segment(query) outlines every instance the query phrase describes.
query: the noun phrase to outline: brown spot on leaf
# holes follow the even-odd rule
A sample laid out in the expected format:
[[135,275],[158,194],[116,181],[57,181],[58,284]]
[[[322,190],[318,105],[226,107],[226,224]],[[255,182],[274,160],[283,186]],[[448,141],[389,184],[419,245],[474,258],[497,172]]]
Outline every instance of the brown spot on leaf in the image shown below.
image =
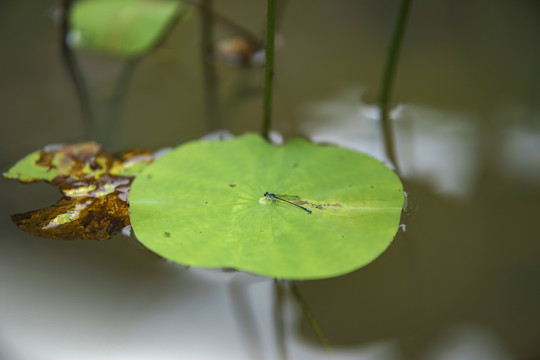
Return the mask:
[[45,151],[41,151],[39,159],[36,161],[36,165],[39,166],[47,167],[48,169],[52,168],[52,160],[54,156],[54,153],[50,153]]
[[230,187],[233,188],[237,186],[237,184],[229,184]]
[[334,203],[332,204],[327,202],[325,203],[319,203],[319,204],[304,202],[300,202],[300,201],[297,203],[307,203],[309,207],[310,206],[319,210],[329,210],[329,208],[333,208],[335,212],[336,211],[341,211],[335,208],[340,208],[344,206],[340,203]]

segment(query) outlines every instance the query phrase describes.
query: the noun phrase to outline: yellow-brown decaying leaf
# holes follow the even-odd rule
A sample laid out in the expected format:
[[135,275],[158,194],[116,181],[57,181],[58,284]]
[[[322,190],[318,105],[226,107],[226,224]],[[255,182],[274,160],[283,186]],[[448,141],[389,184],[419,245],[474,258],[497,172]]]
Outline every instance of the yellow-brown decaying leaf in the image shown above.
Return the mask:
[[57,145],[46,147],[33,157],[30,165],[35,168],[42,168],[40,174],[47,174],[47,177],[33,177],[25,173],[25,170],[11,171],[17,167],[16,164],[4,177],[18,179],[23,182],[46,181],[59,186],[63,196],[57,203],[45,208],[24,213],[11,215],[13,222],[24,231],[36,236],[66,240],[81,239],[107,239],[130,224],[127,198],[132,180],[140,170],[154,159],[152,152],[141,150],[128,151],[115,156],[100,150],[99,145],[91,142],[71,145]]

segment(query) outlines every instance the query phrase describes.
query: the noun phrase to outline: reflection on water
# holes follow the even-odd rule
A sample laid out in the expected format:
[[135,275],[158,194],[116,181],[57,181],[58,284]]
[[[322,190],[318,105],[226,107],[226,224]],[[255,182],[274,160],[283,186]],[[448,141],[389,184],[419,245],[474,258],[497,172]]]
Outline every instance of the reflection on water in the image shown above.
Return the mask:
[[432,360],[457,360],[464,359],[487,360],[509,360],[515,358],[501,344],[501,339],[495,334],[488,329],[480,327],[468,325],[462,325],[455,328],[451,328],[439,338],[435,340],[431,351],[428,350],[425,358]]
[[[540,302],[538,222],[540,151],[538,90],[540,49],[536,44],[540,32],[539,3],[496,0],[491,2],[414,2],[399,69],[393,100],[404,104],[395,116],[398,154],[405,176],[406,190],[419,206],[407,218],[407,228],[378,260],[358,271],[338,278],[300,283],[299,287],[332,344],[338,359],[534,359],[540,357]],[[59,194],[39,184],[32,187],[2,182],[0,216],[0,358],[12,360],[110,359],[189,358],[275,359],[278,353],[274,325],[272,281],[242,274],[182,268],[165,262],[121,236],[107,242],[62,242],[35,238],[21,232],[9,221],[9,214],[43,206],[56,200]],[[373,104],[398,2],[297,0],[288,2],[282,25],[283,47],[277,52],[273,129],[287,137],[310,135],[317,141],[329,141],[368,152],[382,159],[379,129],[372,107],[360,105],[360,95]],[[58,30],[46,14],[58,1],[0,1],[0,37],[3,47],[0,59],[0,96],[3,130],[0,134],[0,167],[4,171],[20,157],[47,144],[83,140],[79,106],[58,54]],[[198,22],[197,17],[179,24],[159,49],[143,60],[135,72],[122,115],[122,130],[115,138],[114,149],[137,147],[157,149],[200,137],[205,133]],[[260,129],[260,70],[232,69],[220,64],[218,69],[225,128],[236,134]],[[289,300],[283,313],[288,359],[318,359],[329,358],[296,305]],[[115,60],[82,55],[80,60],[104,112],[120,66]],[[219,11],[258,33],[264,21],[264,1],[215,2]],[[221,39],[231,34],[216,34]]]
[[533,124],[517,124],[508,127],[502,136],[500,147],[500,153],[498,163],[502,173],[503,173],[511,179],[518,182],[525,183],[538,182],[540,178],[540,118],[535,118]]
[[[479,165],[478,149],[480,141],[480,133],[475,120],[462,114],[438,110],[419,105],[408,104],[397,106],[392,113],[396,134],[398,159],[402,173],[405,178],[429,184],[438,193],[453,196],[464,197],[470,195]],[[328,142],[365,152],[388,164],[380,139],[382,138],[377,106],[363,104],[359,101],[362,93],[359,89],[347,89],[337,96],[328,100],[319,100],[305,106],[303,115],[311,121],[304,122],[303,131],[316,142]]]

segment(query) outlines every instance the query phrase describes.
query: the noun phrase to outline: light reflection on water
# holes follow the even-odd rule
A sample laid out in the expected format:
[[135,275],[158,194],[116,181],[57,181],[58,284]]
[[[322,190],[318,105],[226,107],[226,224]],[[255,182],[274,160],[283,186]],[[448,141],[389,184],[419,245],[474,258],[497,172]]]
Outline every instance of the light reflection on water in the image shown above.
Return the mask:
[[[475,120],[469,116],[455,112],[439,110],[420,105],[408,104],[395,107],[391,114],[395,128],[398,159],[402,173],[405,178],[430,185],[436,193],[464,198],[470,195],[479,166],[478,148],[480,143],[480,133]],[[305,105],[302,115],[311,120],[303,123],[303,131],[316,142],[328,142],[367,153],[388,164],[381,141],[382,137],[377,106],[360,104],[362,90],[354,89],[346,89],[334,97]]]
[[470,324],[464,324],[450,329],[434,342],[433,348],[429,350],[424,358],[432,360],[457,360],[464,359],[487,360],[509,360],[515,358],[500,343],[501,339],[495,334],[488,329]]
[[537,126],[532,126],[528,124],[517,124],[509,127],[502,136],[498,163],[502,173],[514,181],[527,184],[540,181],[540,128],[538,127],[540,123],[540,118],[535,118],[534,122]]

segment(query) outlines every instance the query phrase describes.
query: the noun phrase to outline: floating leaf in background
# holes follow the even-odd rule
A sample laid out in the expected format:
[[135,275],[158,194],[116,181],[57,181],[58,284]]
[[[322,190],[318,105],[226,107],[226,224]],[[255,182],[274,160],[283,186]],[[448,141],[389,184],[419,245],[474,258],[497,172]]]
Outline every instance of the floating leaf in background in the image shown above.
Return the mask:
[[24,231],[36,236],[60,239],[107,239],[130,224],[127,202],[127,197],[133,177],[154,159],[153,154],[147,151],[135,150],[125,152],[115,157],[108,153],[101,151],[99,145],[91,142],[71,145],[51,145],[30,154],[18,162],[7,172],[2,175],[6,178],[27,182],[45,181],[60,187],[63,198],[54,205],[41,209],[11,216],[15,224]]
[[222,39],[216,44],[216,54],[219,58],[223,59],[225,63],[231,66],[238,67],[260,66],[264,64],[264,48],[260,41],[244,36],[235,36]]
[[69,36],[69,45],[75,48],[131,58],[143,55],[160,41],[175,19],[186,13],[189,8],[176,0],[82,0],[76,2],[69,16],[70,31]]
[[[135,179],[129,197],[131,222],[136,237],[147,247],[165,258],[187,265],[205,267],[232,267],[249,272],[278,278],[297,279],[310,279],[331,277],[347,273],[367,264],[380,255],[392,241],[398,228],[404,197],[401,182],[394,172],[378,161],[364,154],[338,147],[314,144],[304,140],[293,140],[283,146],[271,145],[257,135],[247,135],[226,141],[195,141],[182,145],[144,169]],[[265,192],[300,196],[295,203],[312,210],[311,215],[295,206],[264,197]]]

